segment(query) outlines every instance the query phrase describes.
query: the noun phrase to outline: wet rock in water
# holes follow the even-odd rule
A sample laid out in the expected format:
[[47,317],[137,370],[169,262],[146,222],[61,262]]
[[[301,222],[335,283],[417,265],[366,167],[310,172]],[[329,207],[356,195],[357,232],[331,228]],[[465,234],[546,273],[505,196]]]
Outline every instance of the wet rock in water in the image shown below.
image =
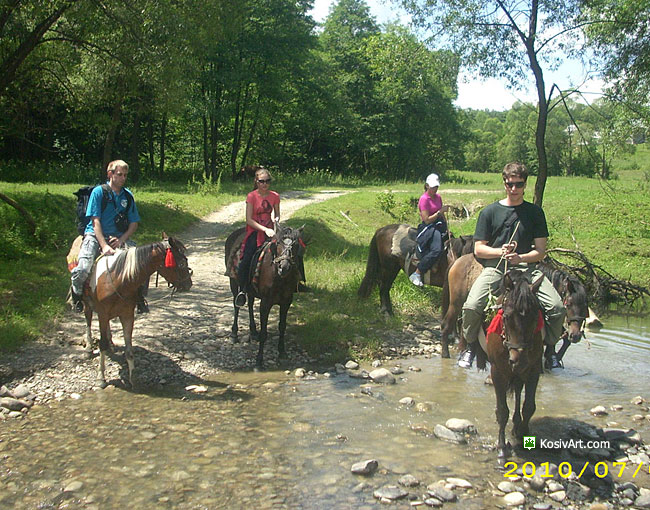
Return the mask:
[[374,491],[373,496],[377,499],[391,501],[401,499],[408,496],[408,492],[397,486],[387,485]]
[[517,492],[518,488],[517,487],[514,483],[507,481],[502,481],[497,485],[498,490],[506,494],[512,493],[513,492]]
[[356,362],[352,360],[350,360],[345,364],[345,368],[349,370],[356,370],[359,368],[359,364]]
[[519,492],[513,492],[506,494],[503,498],[504,503],[508,506],[516,506],[523,505],[526,501],[525,495]]
[[566,493],[563,489],[559,491],[553,492],[549,494],[549,497],[555,501],[559,502],[563,502],[566,498]]
[[623,410],[623,406],[619,404],[615,404],[610,407],[610,409],[613,411],[619,411]]
[[378,466],[378,461],[373,459],[369,459],[364,461],[358,462],[352,465],[351,470],[352,473],[362,475],[369,475],[373,473],[377,470]]
[[538,502],[540,503],[535,503],[532,508],[534,509],[532,510],[549,510],[552,508],[552,504],[544,502]]
[[410,371],[417,372],[421,372],[422,369],[419,367],[413,366],[409,366],[408,369]]
[[431,507],[441,507],[443,506],[443,502],[435,498],[428,498],[424,500],[424,504]]
[[451,430],[456,432],[463,433],[471,434],[473,435],[477,433],[477,430],[475,426],[471,421],[464,419],[454,418],[450,418],[445,424],[446,427]]
[[83,486],[83,482],[75,480],[70,482],[69,482],[64,489],[65,492],[74,492],[80,490]]
[[432,406],[430,403],[426,402],[421,402],[416,405],[415,410],[418,412],[422,413],[429,412],[432,410]]
[[428,495],[440,500],[444,502],[453,502],[457,500],[457,496],[454,492],[436,484],[432,484],[427,487],[427,491]]
[[416,487],[420,485],[420,481],[414,476],[410,474],[406,474],[399,478],[398,483],[406,487]]
[[395,384],[396,380],[394,376],[390,372],[390,371],[384,368],[378,368],[370,372],[369,376],[374,382],[388,384]]
[[631,399],[630,403],[634,404],[635,405],[640,405],[644,403],[645,401],[645,399],[641,396],[637,396],[632,399]]
[[464,479],[451,477],[446,479],[446,482],[454,486],[454,487],[458,487],[464,489],[468,489],[473,487],[471,483]]
[[362,394],[367,394],[365,395],[372,396],[373,394],[373,392],[371,388],[367,386],[363,386],[360,390]]
[[433,431],[435,436],[439,439],[457,444],[466,444],[467,442],[464,436],[456,432],[455,432],[440,424],[436,424]]
[[543,479],[540,475],[536,475],[528,479],[528,483],[531,488],[536,491],[539,492],[543,491],[546,485],[545,481],[544,477]]
[[298,378],[302,378],[305,377],[306,373],[306,370],[303,368],[297,368],[294,373],[294,377]]
[[335,370],[337,374],[341,374],[346,373],[346,369],[345,366],[339,363],[336,363],[335,366]]
[[635,414],[637,415],[633,415],[632,418],[633,421],[642,421],[646,418],[644,416],[640,414]]
[[400,398],[399,403],[402,405],[409,407],[413,406],[415,404],[415,400],[411,397],[405,397],[401,399]]
[[590,411],[590,413],[595,416],[604,416],[608,414],[608,413],[605,407],[601,405],[593,407]]
[[400,367],[392,367],[391,366],[390,371],[393,375],[399,375],[404,373],[404,370]]
[[648,494],[642,494],[638,496],[634,502],[634,506],[638,508],[650,508],[650,493],[646,493]]
[[0,397],[0,407],[3,407],[12,411],[20,411],[26,407],[31,407],[32,403],[24,400],[20,400],[15,398],[9,397]]

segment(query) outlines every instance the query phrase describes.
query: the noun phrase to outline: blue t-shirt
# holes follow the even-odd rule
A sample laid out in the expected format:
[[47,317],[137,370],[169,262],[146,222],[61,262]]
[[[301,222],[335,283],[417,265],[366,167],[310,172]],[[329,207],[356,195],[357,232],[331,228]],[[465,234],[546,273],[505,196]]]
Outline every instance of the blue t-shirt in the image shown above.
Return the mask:
[[[92,190],[87,207],[86,214],[89,217],[99,217],[103,233],[105,237],[112,236],[118,237],[122,235],[115,226],[115,218],[118,213],[125,211],[129,203],[127,196],[130,191],[123,187],[118,195],[113,190],[109,188],[109,199],[103,212],[101,209],[102,205],[103,193],[102,187],[98,185]],[[129,223],[141,221],[134,199],[131,199],[131,206],[127,212]],[[94,229],[92,219],[86,227],[84,234],[90,233],[94,234]]]

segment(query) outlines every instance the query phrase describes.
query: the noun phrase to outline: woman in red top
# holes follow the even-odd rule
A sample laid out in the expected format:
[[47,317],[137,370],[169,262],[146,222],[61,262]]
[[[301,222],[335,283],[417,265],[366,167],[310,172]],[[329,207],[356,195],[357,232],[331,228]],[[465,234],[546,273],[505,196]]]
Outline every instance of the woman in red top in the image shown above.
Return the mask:
[[280,220],[280,198],[279,194],[269,189],[272,178],[269,171],[263,167],[259,167],[255,174],[254,188],[246,197],[246,236],[242,245],[242,255],[238,270],[238,276],[240,291],[235,300],[236,306],[243,306],[246,302],[246,292],[249,284],[250,268],[253,256],[256,250],[260,246],[269,238],[274,237],[274,220]]

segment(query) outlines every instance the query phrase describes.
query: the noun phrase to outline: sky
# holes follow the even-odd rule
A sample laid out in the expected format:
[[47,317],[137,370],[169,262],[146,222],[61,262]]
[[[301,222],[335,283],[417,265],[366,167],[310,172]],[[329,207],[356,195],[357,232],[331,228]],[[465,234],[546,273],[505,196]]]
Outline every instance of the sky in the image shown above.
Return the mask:
[[[503,111],[509,109],[517,101],[537,103],[536,91],[532,75],[530,83],[526,90],[513,91],[508,89],[505,82],[494,78],[485,80],[475,79],[471,76],[461,71],[458,83],[458,97],[454,104],[461,108],[486,109]],[[593,78],[585,82],[587,73],[580,62],[567,60],[556,72],[545,71],[544,75],[547,91],[547,95],[553,83],[557,84],[560,89],[565,90],[577,85],[581,85],[581,90],[586,92],[585,96],[589,101],[598,98],[603,85],[603,81]],[[386,22],[399,20],[406,24],[410,18],[405,12],[397,9],[384,0],[365,0],[377,22],[381,24]],[[334,0],[314,0],[314,6],[311,12],[313,18],[319,22],[324,21]]]

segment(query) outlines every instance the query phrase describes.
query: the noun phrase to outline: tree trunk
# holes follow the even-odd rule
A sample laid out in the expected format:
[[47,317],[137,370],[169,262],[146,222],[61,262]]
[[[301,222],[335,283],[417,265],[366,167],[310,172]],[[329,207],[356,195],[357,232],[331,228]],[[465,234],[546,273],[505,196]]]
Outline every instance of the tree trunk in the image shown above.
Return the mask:
[[202,149],[203,157],[203,174],[207,176],[209,173],[209,141],[208,132],[209,134],[208,125],[208,120],[205,114],[202,115],[203,139]]
[[102,172],[100,176],[100,182],[104,180],[106,173],[107,166],[112,159],[112,155],[113,147],[121,117],[122,99],[121,97],[116,99],[116,101],[113,107],[111,118],[106,136],[104,147],[103,157]]
[[212,179],[216,179],[217,175],[216,169],[217,163],[218,134],[217,126],[217,122],[214,114],[210,113],[210,162],[209,175]]
[[148,120],[147,128],[149,161],[149,171],[152,176],[155,175],[155,160],[154,137],[153,118],[153,114],[150,114]]
[[164,174],[165,160],[165,151],[166,135],[167,125],[168,121],[167,112],[165,112],[162,117],[161,124],[160,147],[159,175],[161,178]]
[[12,207],[16,209],[26,222],[28,226],[29,232],[31,235],[35,235],[36,228],[36,224],[33,218],[30,213],[26,210],[18,203],[6,195],[0,192],[0,199],[7,203]]
[[535,40],[533,32],[526,41],[527,52],[532,70],[535,77],[536,85],[538,96],[538,115],[535,138],[538,160],[538,176],[535,186],[534,199],[534,203],[541,207],[542,205],[548,171],[548,163],[545,145],[545,139],[548,116],[548,102],[546,98],[543,72],[537,58],[533,45]]
[[129,176],[129,180],[136,182],[140,179],[141,175],[139,162],[140,142],[140,134],[142,115],[142,108],[137,106],[133,122],[133,130],[131,140],[131,146],[129,162],[130,169]]

